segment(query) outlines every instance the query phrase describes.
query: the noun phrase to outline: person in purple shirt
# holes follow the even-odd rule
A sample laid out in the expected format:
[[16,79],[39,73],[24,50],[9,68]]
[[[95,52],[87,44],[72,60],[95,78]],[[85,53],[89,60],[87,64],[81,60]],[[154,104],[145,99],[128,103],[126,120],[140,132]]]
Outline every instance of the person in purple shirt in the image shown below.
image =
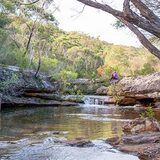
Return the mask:
[[117,82],[119,79],[118,73],[115,71],[114,71],[111,76],[111,77],[110,81],[113,82]]

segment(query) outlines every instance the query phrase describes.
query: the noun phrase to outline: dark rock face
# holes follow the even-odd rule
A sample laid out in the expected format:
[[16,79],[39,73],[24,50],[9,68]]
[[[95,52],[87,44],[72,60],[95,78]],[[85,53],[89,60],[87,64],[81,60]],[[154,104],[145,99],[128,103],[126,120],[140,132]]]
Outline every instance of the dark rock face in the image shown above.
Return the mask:
[[47,106],[62,106],[77,105],[76,103],[67,101],[67,100],[62,99],[60,95],[59,94],[60,86],[58,82],[52,80],[48,77],[41,75],[37,77],[33,76],[36,74],[32,71],[22,70],[17,67],[12,66],[8,66],[6,67],[0,66],[0,94],[2,94],[3,95],[1,99],[2,108],[4,106]]
[[160,131],[159,124],[155,119],[151,119],[145,118],[147,119],[137,119],[133,121],[128,123],[124,126],[123,131],[128,135],[124,135],[121,137],[117,137],[109,139],[106,140],[107,143],[109,143],[114,146],[114,147],[119,149],[119,150],[124,152],[138,155],[141,159],[146,160],[159,160],[160,156]]

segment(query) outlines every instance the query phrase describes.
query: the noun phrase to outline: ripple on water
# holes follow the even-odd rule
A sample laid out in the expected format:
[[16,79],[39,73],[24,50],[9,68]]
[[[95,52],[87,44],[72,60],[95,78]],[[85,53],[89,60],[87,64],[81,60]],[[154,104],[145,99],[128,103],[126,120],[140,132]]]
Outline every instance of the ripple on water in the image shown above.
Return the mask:
[[[25,147],[19,148],[14,154],[6,155],[1,159],[5,160],[9,159],[13,160],[12,159],[22,160],[20,159],[27,160],[75,160],[140,160],[136,157],[131,155],[125,154],[122,153],[114,149],[109,144],[103,143],[105,142],[101,140],[97,140],[93,141],[94,145],[94,147],[86,147],[82,148],[66,146],[62,144],[56,144],[52,141],[54,141],[54,138],[48,138],[50,137],[43,139],[44,140],[40,143],[36,145],[28,145]],[[29,141],[28,144],[30,143]]]

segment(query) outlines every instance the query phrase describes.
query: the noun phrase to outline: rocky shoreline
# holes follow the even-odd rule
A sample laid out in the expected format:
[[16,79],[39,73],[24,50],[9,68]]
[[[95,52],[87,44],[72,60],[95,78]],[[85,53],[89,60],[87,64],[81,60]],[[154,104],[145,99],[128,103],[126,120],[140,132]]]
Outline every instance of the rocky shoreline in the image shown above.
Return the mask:
[[[77,103],[84,103],[83,100],[78,97],[73,99],[64,97],[65,96],[60,95],[61,85],[60,83],[47,76],[41,75],[37,77],[33,76],[36,74],[32,71],[28,70],[23,70],[17,67],[13,66],[0,66],[0,101],[1,107],[6,106],[25,106],[29,105],[36,106],[58,106],[56,105],[62,106],[77,105]],[[106,87],[102,85],[104,81],[99,81],[97,80],[93,82],[91,80],[83,79],[72,80],[70,83],[72,84],[71,87],[78,90],[81,89],[78,87],[86,88],[89,92],[88,88],[92,88],[92,93],[94,89],[94,93],[98,95],[102,95],[111,96],[111,97],[103,102],[104,105],[110,104],[129,105],[136,105],[138,104],[143,106],[147,106],[160,107],[160,73],[155,73],[147,76],[129,77],[125,77],[116,84]],[[102,86],[97,89],[97,88],[100,84]],[[97,87],[90,87],[94,85]]]
[[130,104],[134,104],[151,105],[156,107],[160,107],[160,73],[154,73],[146,76],[130,77],[125,77],[116,85],[115,90],[117,92],[117,96],[119,96],[118,104],[122,104],[126,105]]
[[1,108],[8,106],[17,106],[15,107],[22,106],[70,106],[77,105],[77,103],[68,101],[65,98],[64,100],[60,94],[59,95],[60,86],[58,82],[46,76],[40,75],[37,77],[33,76],[36,74],[33,71],[23,70],[17,67],[13,66],[0,66],[0,104]]
[[106,142],[112,145],[117,149],[123,152],[133,154],[133,155],[137,155],[141,160],[159,160],[160,158],[160,126],[158,122],[153,118],[138,118],[126,124],[123,128],[124,135],[121,136],[123,137],[117,137],[111,138],[106,140]]

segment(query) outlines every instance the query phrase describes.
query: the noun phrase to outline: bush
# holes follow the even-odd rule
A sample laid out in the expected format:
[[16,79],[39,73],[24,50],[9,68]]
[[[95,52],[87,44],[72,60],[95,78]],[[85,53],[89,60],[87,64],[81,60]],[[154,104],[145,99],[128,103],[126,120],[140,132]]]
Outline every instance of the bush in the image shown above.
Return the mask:
[[150,73],[154,72],[154,69],[151,64],[147,63],[146,62],[143,66],[142,70],[139,71],[139,74],[144,75],[150,74]]
[[152,107],[150,106],[146,109],[147,110],[139,115],[143,118],[145,117],[152,118],[156,115],[155,114]]
[[70,79],[76,79],[78,76],[79,75],[75,72],[67,70],[63,70],[61,71],[58,73],[57,73],[54,75],[53,76],[55,79],[64,80],[64,81]]

